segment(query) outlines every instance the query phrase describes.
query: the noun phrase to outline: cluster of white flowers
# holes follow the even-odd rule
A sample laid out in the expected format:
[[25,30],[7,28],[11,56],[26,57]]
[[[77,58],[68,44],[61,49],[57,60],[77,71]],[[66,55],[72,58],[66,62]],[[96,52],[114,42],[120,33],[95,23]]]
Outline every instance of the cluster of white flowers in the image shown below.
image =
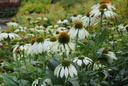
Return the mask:
[[[18,40],[20,39],[19,35],[18,35],[15,33],[22,32],[27,34],[23,37],[26,38],[28,38],[28,40],[32,39],[31,44],[29,43],[27,43],[23,45],[17,44],[13,46],[13,54],[14,60],[16,60],[18,55],[18,59],[22,58],[23,57],[22,53],[18,53],[16,52],[21,52],[23,51],[25,55],[26,58],[28,54],[29,55],[40,54],[42,55],[44,53],[49,53],[52,55],[51,56],[55,54],[59,54],[60,56],[65,55],[66,59],[65,61],[65,58],[61,59],[61,63],[56,67],[54,71],[54,75],[61,78],[65,77],[66,78],[70,78],[74,77],[78,75],[77,70],[74,65],[74,64],[71,63],[71,61],[75,63],[80,67],[84,65],[84,66],[88,66],[92,65],[93,64],[93,71],[94,70],[96,70],[105,66],[99,63],[101,62],[95,62],[94,65],[92,59],[88,57],[84,56],[75,56],[75,58],[73,57],[75,59],[70,58],[70,59],[67,57],[71,56],[69,55],[75,53],[77,42],[90,38],[90,34],[87,29],[90,26],[94,26],[99,23],[99,20],[102,15],[104,19],[105,18],[109,18],[114,17],[118,14],[112,11],[116,9],[115,8],[112,4],[109,4],[104,2],[96,5],[92,6],[91,11],[90,11],[84,16],[75,14],[72,16],[71,17],[72,22],[70,22],[66,19],[61,19],[57,21],[57,25],[50,25],[46,27],[45,25],[45,28],[42,24],[38,24],[39,22],[43,20],[45,21],[49,20],[46,18],[38,17],[37,20],[39,21],[34,21],[29,18],[28,17],[30,25],[31,24],[35,23],[33,27],[24,27],[17,25],[19,24],[15,22],[11,22],[7,23],[8,27],[13,27],[18,28],[13,31],[15,32],[4,32],[0,33],[0,41],[8,38],[11,40],[15,38],[18,38]],[[114,52],[106,50],[105,48],[102,48],[97,51],[97,56],[102,56],[100,55],[104,54],[108,57],[109,61],[112,61],[117,60],[116,54]],[[48,86],[46,85],[53,86],[52,81],[48,79],[47,79],[40,85],[43,86]],[[122,27],[124,31],[127,31],[128,27],[128,25],[127,23],[124,27],[122,24],[118,26],[118,30],[122,31]],[[39,80],[41,79],[36,79],[32,84],[31,86],[36,86],[39,84]],[[67,24],[71,23],[70,29],[66,26],[60,26],[60,24]],[[75,41],[74,42],[75,39],[79,39]]]

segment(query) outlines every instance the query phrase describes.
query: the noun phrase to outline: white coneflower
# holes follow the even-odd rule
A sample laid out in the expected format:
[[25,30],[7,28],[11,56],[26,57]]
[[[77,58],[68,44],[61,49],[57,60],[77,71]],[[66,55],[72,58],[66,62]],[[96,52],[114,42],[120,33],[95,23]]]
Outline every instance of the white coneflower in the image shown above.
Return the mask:
[[103,3],[101,4],[100,4],[98,8],[94,9],[90,12],[90,15],[96,17],[96,18],[100,16],[101,16],[102,13],[103,17],[110,18],[115,17],[117,15],[114,11],[113,13],[113,10],[110,9],[109,5],[106,4],[108,3]]
[[43,82],[44,83],[40,85],[42,86],[53,86],[53,84],[51,80],[51,79],[48,78],[44,80]]
[[87,65],[91,65],[92,64],[92,60],[90,58],[83,56],[77,56],[79,57],[74,57],[76,58],[72,61],[78,64],[76,65],[82,66],[82,64],[85,64],[87,67]]
[[51,25],[46,28],[48,30],[46,31],[50,31],[48,32],[53,35],[55,32],[58,27],[59,29],[59,25]]
[[16,20],[12,18],[10,23],[9,21],[7,24],[8,28],[9,27],[15,28],[18,27],[18,23],[16,23]]
[[53,33],[54,36],[58,36],[60,34],[58,33],[64,32],[68,32],[68,29],[64,27],[58,27]]
[[74,22],[81,19],[82,17],[82,15],[73,14],[75,15],[71,16],[72,22]]
[[43,24],[42,26],[41,23],[37,23],[39,24],[35,26],[36,27],[34,28],[39,30],[44,28]]
[[91,16],[90,15],[90,11],[87,11],[85,16],[82,17],[81,20],[83,23],[84,27],[88,27],[90,25],[91,26],[95,26],[99,21],[99,19],[95,17]]
[[50,36],[49,40],[48,38],[49,44],[50,49],[51,48],[52,44],[57,41],[57,37],[55,36]]
[[31,45],[32,44],[29,48],[27,52],[27,54],[39,54],[40,53],[41,54],[43,52],[49,51],[49,46],[48,48],[49,44],[48,45],[47,41],[44,41],[44,37],[42,36],[40,36],[35,38],[34,37],[31,41]]
[[[43,28],[39,30],[36,30],[36,32],[39,32],[37,33],[38,35],[42,35],[43,34],[44,36],[49,35],[49,30],[47,28]],[[39,34],[38,33],[39,33]]]
[[20,36],[16,34],[11,32],[12,31],[7,30],[3,32],[0,34],[0,40],[8,39],[9,40],[16,38],[20,38]]
[[51,80],[52,79],[47,78],[49,79],[45,79],[42,83],[40,83],[41,79],[42,78],[39,78],[34,81],[33,82],[31,86],[38,86],[40,84],[40,86],[53,86],[53,84]]
[[25,38],[27,38],[34,37],[34,33],[30,33],[26,34]]
[[64,53],[65,51],[66,55],[69,55],[70,52],[75,50],[75,44],[70,41],[70,37],[68,33],[66,32],[61,32],[58,37],[58,40],[52,44],[51,49],[51,50],[53,53],[57,53],[59,50],[59,52],[63,52]]
[[120,24],[118,27],[118,31],[126,31],[126,29],[125,29],[123,24]]
[[39,83],[39,79],[37,79],[34,81],[33,82],[31,86],[37,86]]
[[97,70],[101,68],[102,68],[106,67],[99,62],[100,61],[96,61],[93,65],[93,70]]
[[63,18],[57,21],[58,24],[64,24],[68,23],[68,20],[67,20]]
[[64,76],[65,78],[77,76],[77,71],[75,67],[67,60],[62,60],[60,65],[59,65],[55,68],[54,73],[55,76],[63,78]]
[[25,32],[26,34],[27,28],[28,27],[25,27],[19,26],[19,28],[13,31],[16,33],[21,32]]
[[3,67],[5,63],[4,59],[0,59],[0,66]]
[[128,21],[127,21],[123,23],[124,28],[127,30],[128,33]]
[[117,60],[117,58],[114,52],[108,51],[107,49],[103,48],[99,49],[97,52],[97,56],[99,56],[99,57],[104,54],[105,55],[109,57],[109,59],[108,57],[109,61]]
[[46,28],[52,29],[56,29],[59,28],[59,25],[55,24],[56,25],[51,25]]
[[117,9],[112,5],[112,4],[104,2],[101,2],[91,7],[92,10],[97,9],[99,8],[101,4],[106,4],[108,8],[108,10],[112,10],[110,11],[115,10]]
[[42,20],[42,17],[38,17],[37,20],[40,21]]
[[18,43],[19,44],[12,46],[14,47],[13,52],[17,51],[15,50],[17,49],[22,50],[20,51],[25,50],[26,51],[30,45],[31,44],[26,44],[23,42],[22,42]]
[[49,19],[45,17],[42,19],[46,21]]
[[89,34],[87,30],[83,27],[83,23],[81,21],[78,21],[74,22],[74,27],[73,27],[69,30],[69,34],[72,39],[75,39],[77,36],[79,40],[85,39],[87,37],[88,39],[89,35]]
[[[13,57],[15,61],[16,59],[16,58],[20,59],[23,55],[24,53],[24,57],[26,53],[30,46],[30,44],[26,44],[23,42],[21,42],[13,46]],[[17,57],[17,56],[18,56],[19,57]]]

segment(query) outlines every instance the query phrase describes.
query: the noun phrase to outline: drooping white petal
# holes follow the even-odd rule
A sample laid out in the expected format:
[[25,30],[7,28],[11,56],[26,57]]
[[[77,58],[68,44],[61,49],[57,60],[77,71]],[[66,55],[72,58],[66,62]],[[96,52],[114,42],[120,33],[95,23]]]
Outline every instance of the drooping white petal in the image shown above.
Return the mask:
[[73,76],[74,75],[72,70],[70,66],[68,68],[69,74],[72,78]]
[[43,49],[43,43],[40,42],[40,44],[39,42],[37,48],[39,53],[42,53]]
[[77,62],[78,60],[76,57],[73,61],[73,62]]
[[[68,70],[66,66],[65,68],[65,76],[67,79],[68,75]],[[69,72],[70,72],[70,71],[69,70]]]
[[65,73],[64,68],[64,67],[62,67],[60,72],[60,76],[62,79]]
[[54,73],[55,77],[57,75],[58,78],[59,74],[59,73],[62,66],[60,65],[59,65],[55,68]]
[[14,46],[13,53],[14,53],[18,47],[20,45],[14,45],[13,48]]
[[69,65],[72,67],[70,67],[74,74],[77,75],[77,71],[75,67],[71,64]]
[[80,67],[82,64],[82,60],[78,60],[77,63]]
[[108,54],[107,54],[112,61],[114,59],[117,60],[117,57],[116,57],[114,52],[110,52],[110,50]]

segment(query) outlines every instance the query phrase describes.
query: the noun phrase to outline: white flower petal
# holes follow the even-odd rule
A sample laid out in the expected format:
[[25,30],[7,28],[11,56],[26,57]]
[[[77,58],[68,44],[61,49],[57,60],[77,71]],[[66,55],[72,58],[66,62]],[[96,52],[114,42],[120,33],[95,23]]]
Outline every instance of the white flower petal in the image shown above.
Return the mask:
[[[68,75],[68,70],[66,66],[65,68],[65,76],[67,79]],[[70,72],[70,71],[69,70],[69,72]]]
[[62,79],[65,73],[63,65],[60,72],[60,76]]

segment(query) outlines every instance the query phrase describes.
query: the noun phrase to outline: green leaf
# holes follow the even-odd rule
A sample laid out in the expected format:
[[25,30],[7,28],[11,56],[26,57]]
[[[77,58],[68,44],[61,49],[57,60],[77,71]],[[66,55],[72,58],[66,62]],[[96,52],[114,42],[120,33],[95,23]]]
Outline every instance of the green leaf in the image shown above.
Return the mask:
[[50,59],[48,62],[48,65],[47,65],[50,70],[54,71],[55,68],[57,68],[55,67],[59,65],[59,61],[57,59],[53,58],[54,59]]
[[103,71],[103,72],[105,76],[104,78],[106,79],[109,75],[108,71],[104,70]]
[[33,77],[32,79],[33,75],[33,73],[23,73],[18,79],[18,80],[22,79],[27,80],[31,82],[33,81]]
[[102,81],[101,84],[103,86],[110,86],[109,82],[105,81]]
[[[79,86],[78,79],[77,78],[73,78],[69,80],[68,79],[67,85],[68,83],[71,84],[71,86]],[[68,84],[67,86],[69,86]]]
[[0,73],[0,77],[4,78],[3,79],[3,82],[7,84],[7,86],[18,86],[18,83],[15,81],[10,77],[6,74]]
[[42,0],[42,2],[46,4],[50,4],[52,0]]
[[99,43],[100,43],[104,42],[107,36],[108,30],[109,29],[105,28],[104,29],[101,33],[99,37]]
[[29,81],[23,81],[23,82],[18,85],[20,86],[27,86],[28,82]]

